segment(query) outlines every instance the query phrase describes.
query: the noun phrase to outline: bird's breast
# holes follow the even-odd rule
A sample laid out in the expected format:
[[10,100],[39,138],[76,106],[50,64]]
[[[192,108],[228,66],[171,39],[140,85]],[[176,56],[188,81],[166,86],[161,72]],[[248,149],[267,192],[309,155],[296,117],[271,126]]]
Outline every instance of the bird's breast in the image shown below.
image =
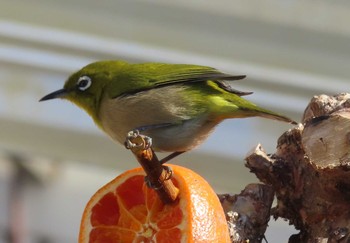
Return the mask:
[[[179,85],[174,87],[164,87],[137,93],[133,95],[123,96],[111,99],[106,97],[101,103],[100,111],[99,115],[103,130],[114,140],[122,144],[124,143],[128,132],[141,127],[150,127],[154,126],[159,128],[145,130],[142,133],[152,138],[153,146],[154,150],[167,151],[185,151],[191,149],[201,143],[207,136],[216,124],[206,120],[206,113],[198,111],[196,116],[192,115],[196,106],[195,102],[185,98],[183,92],[187,88]],[[166,124],[166,126],[157,126]]]

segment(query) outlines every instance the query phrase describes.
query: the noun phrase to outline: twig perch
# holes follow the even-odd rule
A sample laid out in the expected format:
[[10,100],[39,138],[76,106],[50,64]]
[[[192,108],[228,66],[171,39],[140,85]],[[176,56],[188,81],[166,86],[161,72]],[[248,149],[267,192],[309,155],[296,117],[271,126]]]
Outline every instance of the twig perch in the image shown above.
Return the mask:
[[174,202],[177,198],[179,191],[175,186],[172,181],[169,177],[168,172],[164,168],[151,148],[145,148],[146,142],[142,136],[138,134],[138,136],[129,139],[135,146],[129,149],[131,150],[146,173],[147,179],[155,190],[164,204],[168,204]]

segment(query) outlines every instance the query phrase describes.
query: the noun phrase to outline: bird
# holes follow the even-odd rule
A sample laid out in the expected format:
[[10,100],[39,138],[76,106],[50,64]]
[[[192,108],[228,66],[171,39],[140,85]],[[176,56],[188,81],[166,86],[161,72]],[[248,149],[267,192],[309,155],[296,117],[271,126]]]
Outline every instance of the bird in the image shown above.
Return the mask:
[[124,144],[129,132],[136,131],[150,139],[153,151],[166,152],[172,153],[163,159],[162,163],[166,162],[180,154],[193,149],[203,143],[219,123],[226,119],[234,118],[261,117],[294,124],[298,124],[288,117],[260,107],[242,97],[253,93],[235,90],[227,81],[231,81],[244,79],[246,75],[232,75],[224,73],[212,67],[188,64],[144,63],[130,63],[119,60],[105,60],[91,63],[70,75],[62,88],[43,97],[40,101],[58,98],[70,101],[87,112],[92,118],[96,124],[100,128],[116,142]]

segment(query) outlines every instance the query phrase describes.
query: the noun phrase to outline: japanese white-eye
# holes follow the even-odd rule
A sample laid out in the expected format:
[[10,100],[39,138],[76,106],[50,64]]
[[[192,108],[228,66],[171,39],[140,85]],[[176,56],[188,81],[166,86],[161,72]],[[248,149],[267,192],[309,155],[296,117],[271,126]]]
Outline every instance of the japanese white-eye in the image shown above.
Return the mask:
[[178,154],[192,149],[202,143],[219,123],[228,118],[241,118],[257,116],[297,124],[293,120],[276,113],[259,107],[241,97],[252,92],[242,92],[234,89],[224,81],[244,79],[245,75],[229,75],[210,67],[196,65],[152,63],[132,64],[122,61],[100,61],[89,64],[71,75],[65,83],[64,88],[44,96],[40,101],[56,98],[67,99],[85,110],[93,119],[99,128],[106,132],[113,140],[123,144],[129,131],[137,130],[152,139],[152,148],[156,151],[174,152]]

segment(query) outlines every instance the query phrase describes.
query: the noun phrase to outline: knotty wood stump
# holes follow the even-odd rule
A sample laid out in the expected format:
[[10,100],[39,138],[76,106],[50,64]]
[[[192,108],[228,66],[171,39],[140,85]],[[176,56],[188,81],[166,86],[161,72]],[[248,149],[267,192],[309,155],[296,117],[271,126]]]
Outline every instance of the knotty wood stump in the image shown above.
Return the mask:
[[[302,123],[286,132],[280,137],[277,143],[277,151],[273,154],[267,154],[259,144],[246,158],[246,165],[258,178],[265,185],[257,184],[249,185],[250,194],[246,192],[247,187],[240,195],[229,196],[219,195],[227,214],[231,235],[232,242],[261,242],[270,216],[269,211],[276,218],[280,217],[286,219],[300,231],[297,235],[290,236],[289,242],[350,242],[350,94],[343,93],[333,96],[322,95],[313,97],[306,109],[302,119]],[[277,206],[271,209],[273,194],[277,200]],[[244,200],[246,207],[241,207]]]

